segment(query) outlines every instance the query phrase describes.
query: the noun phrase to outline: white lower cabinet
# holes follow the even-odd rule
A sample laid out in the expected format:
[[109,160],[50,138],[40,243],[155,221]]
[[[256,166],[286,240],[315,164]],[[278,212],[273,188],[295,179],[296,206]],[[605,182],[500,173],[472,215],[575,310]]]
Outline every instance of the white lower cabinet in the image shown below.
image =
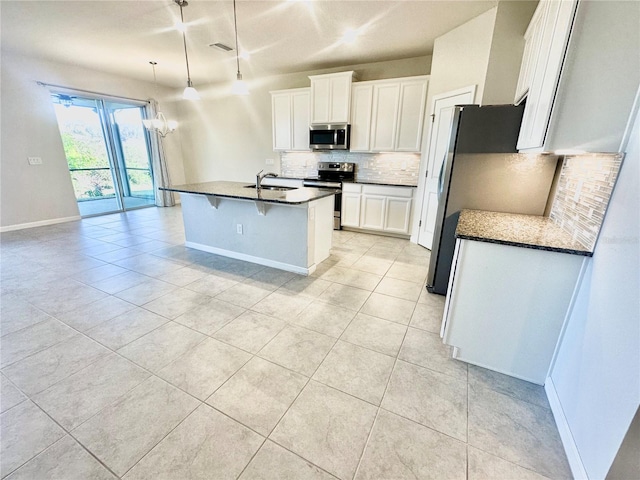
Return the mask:
[[410,233],[410,223],[412,202],[412,198],[404,198],[388,197],[386,204],[386,212],[384,220],[384,231],[406,234]]
[[544,384],[549,372],[555,349],[561,335],[574,290],[587,257],[571,254],[476,241],[457,239],[441,332],[444,343],[454,347],[454,358],[537,384]]
[[345,183],[343,187],[342,200],[342,226],[374,231],[406,235],[410,235],[410,229],[414,187],[390,186],[363,184],[351,184]]
[[342,197],[341,226],[358,228],[360,225],[360,204],[361,194],[352,192],[348,193],[343,190]]
[[361,201],[362,208],[361,212],[360,225],[361,228],[377,230],[384,230],[384,225],[386,205],[386,197],[375,195],[362,194]]

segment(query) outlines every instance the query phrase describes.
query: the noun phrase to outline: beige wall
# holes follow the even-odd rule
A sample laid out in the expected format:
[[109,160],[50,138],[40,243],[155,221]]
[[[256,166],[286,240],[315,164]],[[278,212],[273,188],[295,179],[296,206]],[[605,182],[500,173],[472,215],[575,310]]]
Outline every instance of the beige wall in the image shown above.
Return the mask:
[[427,107],[431,108],[432,96],[476,84],[476,104],[494,104],[513,103],[524,46],[524,34],[538,1],[522,1],[500,1],[497,6],[436,39],[434,47]]
[[[152,96],[154,91],[153,84],[129,79],[69,65],[63,65],[2,53],[1,89],[2,105],[1,114],[0,211],[0,226],[4,227],[58,220],[77,216],[78,212],[53,106],[48,89],[38,85],[36,81],[130,98],[145,100]],[[165,147],[169,161],[170,175],[173,181],[184,182],[184,175],[180,150],[180,133],[175,133],[165,139]],[[177,118],[177,112],[169,97],[174,94],[173,90],[160,88],[160,107],[169,118]],[[37,166],[29,166],[27,156],[40,156],[44,164]]]
[[[51,222],[77,217],[78,212],[53,107],[47,89],[38,85],[36,81],[141,100],[154,96],[154,84],[107,74],[75,66],[65,65],[3,53],[1,85],[2,105],[1,117],[0,208],[0,227],[4,228]],[[228,86],[197,86],[203,98],[199,103],[180,100],[181,91],[159,87],[160,108],[168,117],[179,120],[178,130],[163,140],[172,184],[222,179],[251,181],[260,169],[279,171],[279,155],[272,150],[271,129],[271,90],[309,86],[308,75],[354,69],[360,80],[365,80],[425,74],[429,72],[431,56],[422,57],[278,76],[250,81],[252,92],[249,97],[234,97],[228,94]],[[39,166],[29,166],[27,156],[40,156],[44,163]],[[273,167],[264,165],[266,157],[276,160]]]
[[486,105],[513,103],[525,44],[524,34],[532,17],[538,2],[537,1],[502,1],[498,4],[484,89],[481,102]]
[[471,85],[477,85],[476,101],[481,102],[487,70],[497,7],[490,10],[440,37],[435,40],[427,105],[427,109],[430,110],[433,96],[439,94],[465,87]]
[[[354,70],[359,81],[429,74],[431,56],[414,58],[296,73],[251,80],[247,78],[251,92],[249,97],[235,97],[230,95],[231,77],[229,84],[198,88],[203,99],[199,102],[180,102],[181,117],[187,119],[182,126],[182,150],[187,182],[199,182],[215,180],[252,181],[260,170],[280,172],[280,155],[272,150],[271,99],[269,91],[310,86],[309,75]],[[275,163],[272,167],[265,164],[267,158],[274,159]]]

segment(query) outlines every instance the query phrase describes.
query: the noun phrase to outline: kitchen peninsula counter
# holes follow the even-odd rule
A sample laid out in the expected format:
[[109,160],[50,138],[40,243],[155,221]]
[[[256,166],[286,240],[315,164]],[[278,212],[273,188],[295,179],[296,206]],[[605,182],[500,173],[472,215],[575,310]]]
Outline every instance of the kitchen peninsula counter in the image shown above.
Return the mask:
[[547,217],[504,213],[475,210],[462,210],[457,226],[456,233],[457,238],[535,249],[586,256],[593,256],[592,250],[575,240],[564,230]]
[[456,232],[457,240],[443,318],[441,334],[445,344],[455,347],[453,353],[454,358],[527,381],[543,385],[547,379],[556,346],[561,336],[576,286],[587,264],[591,251],[573,239],[550,219],[545,217],[470,210],[462,210]]
[[220,181],[172,186],[162,189],[181,193],[182,212],[185,230],[185,246],[219,255],[306,275],[313,273],[319,263],[329,256],[332,241],[334,200],[335,191],[328,189],[309,188],[305,187],[283,190],[277,190],[248,188],[248,183]]

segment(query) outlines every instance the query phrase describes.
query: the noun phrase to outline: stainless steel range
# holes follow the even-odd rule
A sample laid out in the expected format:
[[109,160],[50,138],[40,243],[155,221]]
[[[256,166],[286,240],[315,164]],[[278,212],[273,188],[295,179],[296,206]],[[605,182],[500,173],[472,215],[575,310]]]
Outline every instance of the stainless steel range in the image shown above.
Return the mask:
[[334,230],[341,230],[341,217],[342,181],[353,181],[355,178],[355,164],[346,162],[335,163],[329,162],[318,162],[318,176],[305,178],[303,182],[304,186],[320,188],[328,188],[336,190],[334,209]]

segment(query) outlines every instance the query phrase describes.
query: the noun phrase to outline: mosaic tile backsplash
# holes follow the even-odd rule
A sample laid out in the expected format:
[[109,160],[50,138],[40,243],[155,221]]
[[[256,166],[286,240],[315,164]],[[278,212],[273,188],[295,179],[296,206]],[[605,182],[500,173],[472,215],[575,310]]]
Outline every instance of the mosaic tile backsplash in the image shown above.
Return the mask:
[[558,182],[550,217],[553,221],[573,236],[573,238],[592,250],[595,245],[622,161],[623,154],[586,154],[565,157]]
[[377,182],[393,184],[414,186],[418,185],[418,179],[421,155],[413,153],[366,153],[344,152],[281,152],[281,174],[285,176],[301,178],[317,175],[317,162],[349,162],[356,163],[356,180]]

